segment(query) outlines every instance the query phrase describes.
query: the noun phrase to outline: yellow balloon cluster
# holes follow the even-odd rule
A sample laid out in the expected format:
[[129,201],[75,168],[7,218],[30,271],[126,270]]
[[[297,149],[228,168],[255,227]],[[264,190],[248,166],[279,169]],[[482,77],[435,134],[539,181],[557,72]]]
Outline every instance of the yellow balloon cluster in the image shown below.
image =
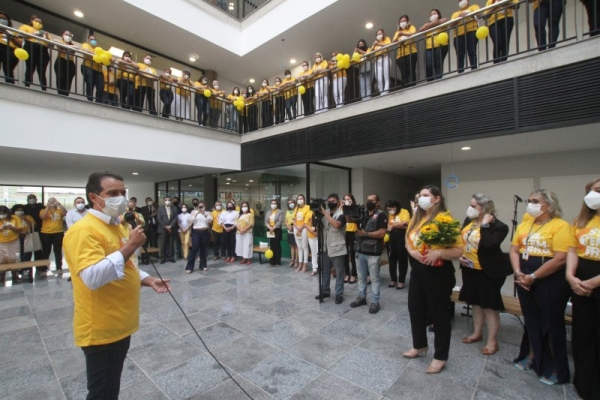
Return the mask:
[[489,34],[489,28],[486,26],[482,26],[478,28],[476,32],[476,37],[480,40],[482,40],[486,38]]
[[239,112],[243,111],[245,107],[245,103],[243,99],[241,97],[237,99],[233,102],[233,104],[237,109]]
[[447,33],[446,32],[442,32],[435,37],[437,41],[440,45],[444,46],[448,45],[449,39],[449,37]]
[[21,48],[16,48],[14,52],[15,56],[20,60],[24,61],[28,59],[29,57],[29,55],[27,51]]
[[266,259],[271,259],[273,256],[274,255],[272,250],[271,249],[267,249],[269,250],[266,250],[265,255]]
[[352,60],[355,62],[360,62],[361,56],[358,52],[354,52],[352,56]]
[[350,66],[350,55],[346,54],[342,55],[337,53],[336,57],[337,63],[337,68],[342,69],[348,69]]
[[211,97],[212,93],[210,89],[206,89],[204,92],[204,96],[208,98],[209,97]]
[[95,55],[93,57],[93,61],[99,64],[104,64],[102,65],[108,66],[111,64],[112,60],[112,54],[108,51],[104,50],[100,47],[96,47],[94,50]]
[[306,90],[305,86],[299,86],[298,89],[298,93],[299,91],[300,95],[304,95],[306,91]]

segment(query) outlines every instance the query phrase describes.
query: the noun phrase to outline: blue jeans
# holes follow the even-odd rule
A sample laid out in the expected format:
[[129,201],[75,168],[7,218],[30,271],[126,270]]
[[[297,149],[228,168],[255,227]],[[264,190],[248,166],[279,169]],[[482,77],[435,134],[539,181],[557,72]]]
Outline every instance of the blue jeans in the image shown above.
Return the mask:
[[444,61],[448,51],[448,46],[440,46],[433,49],[426,49],[426,75],[427,81],[432,81],[436,79],[441,79],[443,76],[443,67]]
[[[563,0],[548,0],[540,3],[534,12],[533,19],[535,33],[539,51],[545,50],[548,48],[554,48],[558,39],[559,33],[560,20],[563,12]],[[547,40],[546,25],[548,25],[548,35],[550,38],[550,44],[547,46]]]
[[370,277],[371,281],[371,302],[375,303],[379,303],[380,295],[380,268],[379,264],[381,256],[369,255],[358,253],[358,295],[362,298],[366,298],[367,280],[367,273]]
[[[330,271],[332,266],[334,267],[336,272],[335,295],[338,296],[342,296],[344,287],[344,261],[345,257],[343,254],[342,256],[330,257],[326,254],[324,254],[323,261],[323,267],[322,294],[330,294],[330,279],[331,275]],[[312,255],[315,257],[317,255]]]
[[206,126],[209,115],[210,106],[209,99],[201,93],[195,95],[195,99],[197,111],[197,120],[200,125]]
[[103,103],[104,87],[104,77],[102,72],[94,70],[92,68],[85,66],[81,66],[84,80],[85,90],[86,96],[88,101],[93,101],[93,90],[96,89],[96,103]]

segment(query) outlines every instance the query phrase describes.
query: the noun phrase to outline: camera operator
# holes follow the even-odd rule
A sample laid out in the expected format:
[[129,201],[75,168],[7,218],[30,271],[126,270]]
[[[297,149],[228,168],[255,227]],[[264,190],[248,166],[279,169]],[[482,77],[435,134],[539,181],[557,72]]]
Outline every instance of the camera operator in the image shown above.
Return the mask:
[[[332,264],[336,271],[336,278],[335,291],[336,293],[335,304],[341,304],[343,301],[344,277],[344,260],[347,253],[345,238],[345,231],[346,223],[342,208],[340,206],[339,196],[333,192],[327,199],[327,206],[330,211],[326,211],[322,203],[321,206],[321,212],[323,215],[322,224],[323,244],[323,263],[322,268],[323,272],[322,287],[322,294],[315,297],[318,300],[325,298],[330,297],[330,271]],[[313,257],[317,256],[313,252]]]
[[353,308],[367,304],[366,297],[366,291],[367,283],[366,278],[368,272],[371,279],[371,305],[368,312],[375,315],[380,309],[379,303],[380,295],[380,258],[384,248],[384,243],[383,239],[386,233],[388,224],[386,214],[379,209],[380,205],[380,197],[376,194],[370,194],[367,198],[366,206],[367,212],[361,220],[357,234],[358,270],[359,293],[357,299],[349,305]]

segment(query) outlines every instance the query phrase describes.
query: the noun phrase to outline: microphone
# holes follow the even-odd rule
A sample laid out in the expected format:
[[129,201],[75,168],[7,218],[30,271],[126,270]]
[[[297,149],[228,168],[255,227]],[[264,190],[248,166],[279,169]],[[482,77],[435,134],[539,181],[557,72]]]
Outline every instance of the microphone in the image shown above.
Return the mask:
[[[514,196],[518,202],[523,202],[523,199],[518,196],[519,195],[514,195]],[[127,216],[126,219],[127,221]]]

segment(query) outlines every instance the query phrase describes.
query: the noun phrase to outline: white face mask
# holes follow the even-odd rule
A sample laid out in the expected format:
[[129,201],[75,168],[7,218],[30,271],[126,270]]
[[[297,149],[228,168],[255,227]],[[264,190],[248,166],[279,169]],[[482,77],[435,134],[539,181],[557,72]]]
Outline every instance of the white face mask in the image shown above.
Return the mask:
[[600,209],[600,193],[597,192],[592,190],[584,197],[584,201],[588,207],[594,210],[596,210]]
[[308,70],[308,66],[304,65],[302,67],[304,71],[307,71]]
[[186,209],[185,207],[181,209],[182,211],[182,213],[187,213],[187,207]]
[[188,74],[184,74],[183,77],[185,80],[188,80],[190,76]]
[[376,38],[379,42],[380,41],[383,39],[383,35],[380,34],[376,36]]
[[431,202],[431,198],[430,197],[426,197],[423,196],[419,197],[418,204],[421,209],[426,210],[427,210],[434,206],[435,204]]
[[66,43],[70,43],[72,39],[72,37],[68,35],[64,35],[63,38],[63,39]]
[[172,75],[168,72],[166,72],[163,74],[167,77],[170,77]]
[[459,7],[462,9],[466,8],[468,6],[468,2],[467,0],[463,0],[459,2]]
[[286,75],[286,77],[285,75],[286,79],[291,79],[291,75]]
[[345,200],[344,203],[345,206],[351,206],[352,204],[351,200]]
[[262,85],[262,87],[267,87],[267,83],[265,82],[263,82]]
[[437,14],[434,14],[430,16],[430,22],[436,22],[438,19],[439,18]]
[[105,201],[105,205],[102,212],[108,216],[115,218],[121,215],[126,211],[127,205],[127,200],[124,196],[110,197],[105,199],[97,196]]
[[316,63],[321,63],[322,60],[321,57],[317,57],[315,60]]
[[24,211],[17,211],[16,210],[15,215],[20,217],[24,215]]
[[222,207],[221,205],[217,205],[216,207],[215,205],[215,209],[218,211],[219,211],[223,208]]
[[288,204],[289,209],[293,209],[292,210],[295,208],[295,204],[293,203],[289,203],[291,204]]
[[467,217],[471,219],[475,219],[479,217],[479,211],[475,208],[471,206],[469,206],[466,212]]
[[144,58],[144,62],[146,65],[150,65],[152,64],[152,60],[148,58],[146,58],[145,60]]
[[147,204],[147,206],[152,206],[153,205],[153,201],[149,201],[145,204]]
[[271,208],[272,210],[276,210],[277,209],[277,205],[275,204],[271,204]]
[[213,88],[218,90],[219,89],[219,85],[217,84],[212,86],[215,87]]
[[77,204],[76,205],[76,209],[80,211],[83,211],[81,210],[85,209],[85,204],[83,203],[79,203]]
[[298,199],[297,202],[298,205],[300,206],[304,205],[304,200],[302,199]]
[[127,56],[123,58],[125,59],[123,60],[127,61],[131,61],[131,57]]
[[164,202],[165,206],[170,206],[171,205],[171,201],[166,201]]
[[396,209],[391,209],[387,211],[389,212],[388,213],[391,215],[395,215],[396,213]]
[[5,219],[9,216],[7,214],[0,214],[0,219]]
[[537,204],[529,203],[527,206],[527,213],[531,215],[532,217],[536,218],[542,214],[543,214],[543,211],[541,209],[542,205],[541,204]]
[[400,21],[399,27],[403,30],[407,28],[408,24],[407,22],[403,21],[401,23]]
[[239,95],[239,91],[238,90],[234,90],[234,94],[237,95]]
[[37,200],[33,198],[28,200],[28,204],[33,205],[37,203]]
[[248,211],[248,207],[242,207],[241,209],[243,213],[244,211],[244,213]]

